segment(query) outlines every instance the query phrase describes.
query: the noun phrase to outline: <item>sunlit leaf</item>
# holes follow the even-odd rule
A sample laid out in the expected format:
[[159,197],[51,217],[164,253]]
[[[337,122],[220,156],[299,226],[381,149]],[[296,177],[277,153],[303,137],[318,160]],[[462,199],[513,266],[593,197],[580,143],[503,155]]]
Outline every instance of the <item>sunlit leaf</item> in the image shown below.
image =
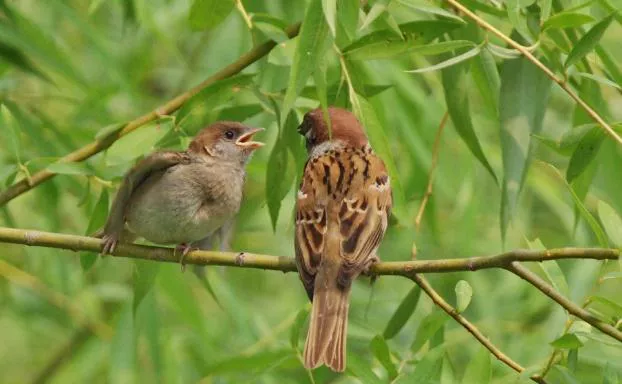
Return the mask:
[[191,28],[197,30],[208,29],[212,29],[216,27],[224,21],[234,8],[234,0],[194,0],[189,12],[189,21]]
[[590,73],[578,72],[572,74],[573,76],[577,76],[588,79],[607,86],[612,87],[618,90],[622,91],[622,85],[621,85],[610,80]]
[[[475,157],[485,168],[497,182],[496,176],[482,148],[479,140],[475,132],[471,117],[469,98],[468,66],[465,63],[444,69],[442,73],[442,82],[449,115],[456,130],[471,152]],[[479,47],[478,50],[475,55],[479,53]],[[474,52],[473,50],[467,52]]]
[[622,247],[622,219],[620,215],[609,205],[603,200],[598,200],[598,215],[608,236],[617,247]]
[[504,176],[502,187],[501,220],[501,234],[504,239],[508,225],[513,215],[531,158],[532,144],[530,135],[539,133],[542,126],[551,84],[550,80],[526,58],[505,61],[501,70],[501,87],[499,105],[499,112],[501,127],[500,131]]
[[470,59],[480,53],[481,49],[478,45],[472,49],[459,55],[455,56],[431,66],[426,67],[418,69],[410,70],[405,72],[412,73],[423,73],[451,67]]
[[371,349],[373,354],[387,371],[391,380],[397,376],[397,370],[391,359],[391,354],[388,346],[385,340],[381,335],[377,335],[372,339],[371,344]]
[[463,384],[483,384],[490,383],[492,375],[491,358],[491,352],[487,349],[483,347],[480,347],[477,353],[468,364],[461,382]]
[[426,316],[421,322],[417,330],[415,335],[415,339],[411,346],[411,351],[415,352],[419,351],[424,344],[435,334],[436,334],[438,330],[442,328],[449,317],[445,312],[439,310],[435,310]]
[[472,288],[469,283],[464,280],[459,280],[455,287],[456,299],[457,302],[456,307],[457,312],[464,312],[470,303],[472,298],[473,292]]
[[304,18],[297,41],[297,44],[291,69],[288,85],[282,105],[282,112],[281,116],[285,118],[293,106],[297,96],[305,85],[307,80],[311,74],[317,67],[320,60],[324,59],[324,55],[328,47],[328,42],[329,30],[322,9],[322,0],[312,0],[307,7]]
[[383,333],[384,339],[391,339],[400,331],[409,319],[415,310],[421,294],[421,290],[418,286],[414,286],[402,301],[387,324]]
[[614,14],[612,14],[595,25],[575,44],[568,56],[564,64],[565,69],[569,67],[580,60],[593,50],[597,45],[614,18]]
[[336,36],[336,26],[337,4],[337,0],[322,0],[322,7],[327,24],[333,36]]
[[586,14],[573,12],[562,12],[552,16],[544,22],[542,26],[542,31],[551,28],[571,28],[578,27],[585,24],[593,22],[594,18],[591,16]]
[[47,166],[47,170],[58,174],[73,175],[87,175],[92,174],[92,171],[86,167],[85,163],[74,163],[60,162],[56,162]]
[[403,34],[403,38],[398,37],[392,32],[388,30],[384,30],[376,31],[362,37],[343,49],[343,54],[351,59],[362,59],[360,60],[388,58],[406,53],[416,49],[421,45],[430,42],[434,39],[460,26],[460,24],[453,21],[445,20],[421,20],[398,25]]
[[579,348],[583,346],[583,344],[575,334],[571,333],[567,333],[550,343],[553,347],[561,349],[570,349]]

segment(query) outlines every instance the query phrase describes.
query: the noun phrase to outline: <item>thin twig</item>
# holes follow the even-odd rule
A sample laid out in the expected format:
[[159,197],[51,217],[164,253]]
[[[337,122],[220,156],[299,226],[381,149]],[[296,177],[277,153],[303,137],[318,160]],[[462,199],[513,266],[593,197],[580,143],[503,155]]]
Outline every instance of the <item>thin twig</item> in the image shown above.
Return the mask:
[[518,51],[547,75],[552,80],[558,84],[571,98],[585,110],[587,114],[603,128],[608,135],[622,146],[622,139],[605,120],[584,101],[572,90],[565,80],[558,77],[531,53],[528,48],[518,43],[478,16],[456,0],[446,0],[446,2],[462,12],[467,16],[474,21],[481,27],[491,32],[513,48]]
[[[529,250],[516,250],[492,256],[481,256],[457,259],[420,260],[397,262],[383,262],[375,264],[369,272],[376,275],[399,275],[408,277],[413,273],[439,273],[497,268],[506,268],[513,262],[538,262],[550,260],[573,259],[615,260],[621,252],[617,249],[595,248],[562,248],[539,251]],[[188,253],[184,259],[185,264],[204,265],[217,265],[289,272],[297,271],[294,259],[290,257],[265,255],[246,252],[241,253],[205,251],[196,250]],[[82,251],[100,252],[102,239],[91,237],[0,227],[0,242]],[[179,262],[179,255],[174,255],[174,248],[129,244],[118,244],[113,255],[124,257],[175,263]]]
[[432,155],[432,160],[430,168],[428,177],[428,181],[426,191],[424,195],[415,220],[415,227],[417,231],[419,231],[422,218],[429,199],[432,194],[433,190],[433,184],[435,172],[437,166],[440,147],[440,141],[443,130],[448,120],[448,111],[446,111],[442,118],[435,136]]
[[585,321],[598,329],[602,332],[622,342],[622,332],[617,329],[613,326],[597,318],[579,306],[573,303],[556,291],[554,288],[541,278],[517,262],[512,262],[506,269],[520,277],[531,284],[550,298],[559,304],[571,314]]
[[[483,335],[479,329],[475,325],[470,322],[440,296],[422,275],[413,274],[409,277],[431,298],[433,302],[450,316],[470,333],[487,349],[499,360],[517,372],[521,373],[526,369],[506,355]],[[541,384],[546,384],[546,381],[538,375],[534,375],[530,377],[534,381]]]
[[[108,135],[88,144],[61,158],[58,162],[77,162],[85,160],[98,153],[110,147],[115,141],[140,127],[158,119],[162,116],[174,113],[192,97],[208,86],[216,82],[232,76],[240,72],[247,67],[265,56],[278,44],[272,40],[254,48],[241,56],[234,62],[196,86],[176,97],[153,111],[143,115],[128,123],[118,130]],[[30,178],[19,181],[0,193],[0,206],[40,184],[54,177],[56,173],[47,170],[43,170],[33,174]],[[296,36],[299,31],[300,23],[287,27],[286,32],[290,38]]]

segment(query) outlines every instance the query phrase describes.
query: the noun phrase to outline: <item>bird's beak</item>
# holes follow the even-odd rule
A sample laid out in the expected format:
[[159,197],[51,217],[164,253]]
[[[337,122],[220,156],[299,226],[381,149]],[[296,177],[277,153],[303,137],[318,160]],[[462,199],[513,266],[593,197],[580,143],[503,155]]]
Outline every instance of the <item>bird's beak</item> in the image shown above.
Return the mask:
[[250,130],[239,137],[235,143],[237,145],[245,149],[254,150],[259,148],[265,145],[264,143],[251,140],[254,134],[259,132],[264,131],[264,128],[256,128]]

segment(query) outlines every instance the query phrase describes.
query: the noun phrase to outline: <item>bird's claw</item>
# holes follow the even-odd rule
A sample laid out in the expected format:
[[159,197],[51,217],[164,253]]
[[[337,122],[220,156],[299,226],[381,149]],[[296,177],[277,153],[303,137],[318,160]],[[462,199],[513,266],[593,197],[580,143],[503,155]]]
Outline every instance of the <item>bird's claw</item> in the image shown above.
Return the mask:
[[189,245],[190,244],[180,244],[175,247],[174,254],[178,253],[177,252],[177,251],[181,251],[181,256],[179,262],[181,266],[181,273],[185,272],[185,258],[188,253],[194,248]]
[[104,234],[102,238],[102,249],[101,254],[104,255],[113,254],[119,241],[119,236],[115,234]]

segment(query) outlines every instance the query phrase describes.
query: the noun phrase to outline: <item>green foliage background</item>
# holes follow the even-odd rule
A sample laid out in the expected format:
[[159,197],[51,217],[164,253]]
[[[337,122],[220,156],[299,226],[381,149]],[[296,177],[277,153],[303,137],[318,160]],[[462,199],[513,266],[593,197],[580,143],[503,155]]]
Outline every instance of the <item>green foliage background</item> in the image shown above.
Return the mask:
[[[559,88],[530,63],[493,36],[439,2],[410,0],[345,1],[242,1],[253,29],[232,1],[24,1],[0,1],[0,189],[45,168],[61,174],[1,208],[0,222],[5,226],[86,235],[101,226],[121,176],[139,157],[157,148],[183,148],[198,129],[215,120],[232,119],[267,128],[263,138],[268,144],[250,162],[244,203],[235,227],[233,249],[293,257],[293,209],[296,180],[304,162],[304,148],[294,129],[304,111],[326,103],[352,108],[365,125],[374,147],[388,163],[395,190],[394,221],[379,252],[382,260],[408,260],[415,241],[419,260],[494,254],[514,248],[622,246],[622,147],[609,137]],[[365,382],[513,383],[530,381],[490,356],[465,330],[447,317],[405,279],[382,277],[371,287],[367,278],[357,282],[352,299],[348,343],[348,371],[340,376],[323,368],[308,374],[299,361],[309,305],[296,275],[235,268],[208,267],[205,281],[179,267],[56,250],[0,244],[0,318],[0,382],[27,383],[43,375],[48,382],[205,382]],[[454,305],[456,282],[465,280],[474,293],[465,313],[501,350],[534,373],[541,372],[555,347],[562,352],[546,378],[551,383],[618,383],[622,378],[622,344],[575,321],[569,334],[553,345],[549,344],[564,335],[569,316],[532,286],[503,270],[429,276],[434,286]],[[538,0],[494,2],[469,0],[462,3],[528,47],[621,134],[622,106],[622,31],[621,1]],[[530,266],[569,298],[613,325],[622,318],[620,265],[578,260]],[[217,83],[195,97],[173,116],[164,116],[117,141],[112,147],[81,164],[58,164],[55,160],[151,110],[203,80],[268,38],[280,43],[269,55],[236,77]],[[418,232],[413,222],[427,187],[434,139],[447,107],[451,120],[441,137],[434,189]],[[407,302],[397,316],[407,322],[396,335],[384,331],[404,297]],[[288,40],[284,26],[305,20],[300,37]],[[57,359],[62,362],[51,372],[43,369]],[[84,322],[101,324],[93,333]]]

